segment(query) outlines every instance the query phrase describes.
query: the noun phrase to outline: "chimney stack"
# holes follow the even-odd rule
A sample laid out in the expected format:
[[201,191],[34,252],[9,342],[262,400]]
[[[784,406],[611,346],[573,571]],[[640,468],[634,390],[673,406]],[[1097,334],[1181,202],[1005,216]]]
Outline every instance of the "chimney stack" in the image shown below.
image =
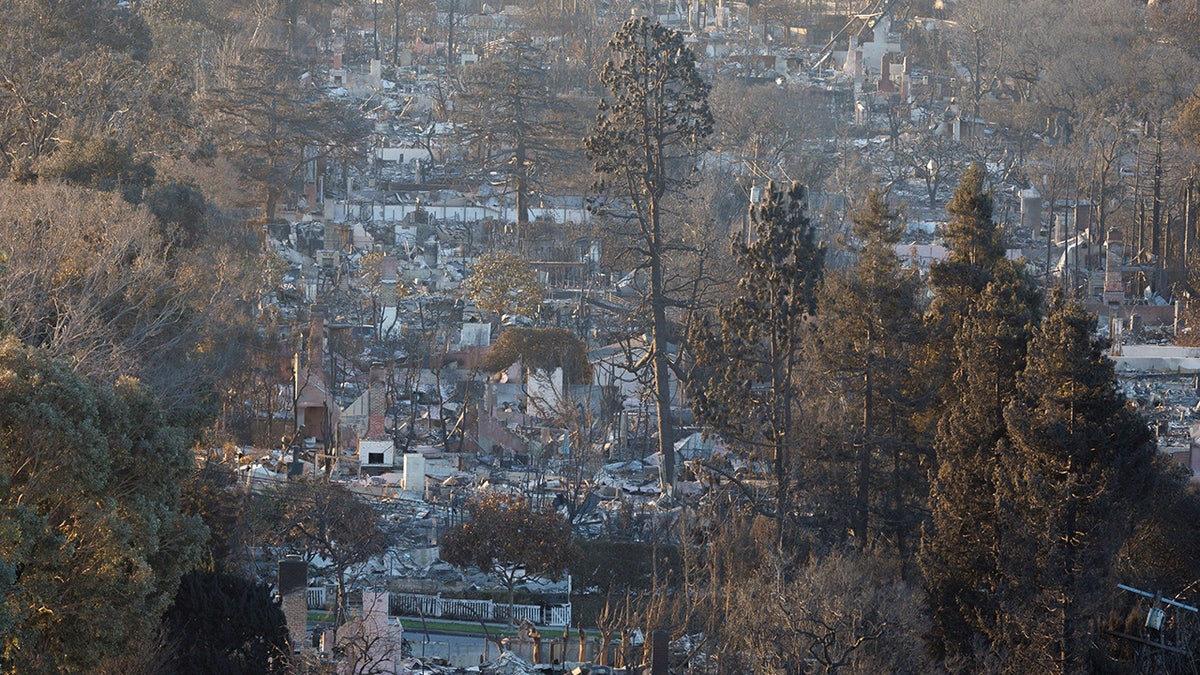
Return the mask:
[[313,304],[310,310],[310,327],[308,339],[308,369],[311,376],[323,372],[324,339],[325,327],[325,309],[323,304]]
[[651,675],[668,675],[669,657],[669,643],[670,637],[668,632],[663,630],[655,630],[652,634],[652,648]]
[[308,636],[307,629],[307,563],[298,556],[290,556],[278,562],[278,571],[277,584],[280,594],[282,607],[294,651],[298,651],[306,642]]
[[1103,299],[1106,304],[1120,305],[1124,300],[1124,290],[1121,273],[1124,249],[1123,244],[1123,236],[1117,228],[1111,228],[1108,233],[1106,245],[1105,270],[1103,293]]
[[337,224],[331,221],[326,221],[323,230],[323,249],[331,251],[340,249],[340,233],[339,235]]
[[381,296],[380,301],[383,307],[396,307],[397,297],[396,293],[398,272],[398,263],[396,259],[390,256],[386,256],[381,259]]
[[375,362],[370,366],[369,380],[367,440],[378,440],[386,437],[385,421],[386,409],[386,367],[381,363]]

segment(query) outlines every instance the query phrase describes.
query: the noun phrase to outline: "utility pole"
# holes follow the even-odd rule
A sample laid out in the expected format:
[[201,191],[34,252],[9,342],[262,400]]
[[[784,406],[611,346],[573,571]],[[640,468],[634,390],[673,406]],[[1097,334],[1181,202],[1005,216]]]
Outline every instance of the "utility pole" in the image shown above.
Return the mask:
[[1163,605],[1191,612],[1195,614],[1200,613],[1197,607],[1192,606],[1163,597],[1161,592],[1152,593],[1122,584],[1117,584],[1118,589],[1133,593],[1152,600],[1151,607],[1147,610],[1143,634],[1139,636],[1117,631],[1106,631],[1112,636],[1150,647],[1157,651],[1157,656],[1160,661],[1166,653],[1173,654],[1185,660],[1191,673],[1197,675],[1197,668],[1189,650],[1166,644],[1162,634],[1164,627],[1167,623],[1166,610]]

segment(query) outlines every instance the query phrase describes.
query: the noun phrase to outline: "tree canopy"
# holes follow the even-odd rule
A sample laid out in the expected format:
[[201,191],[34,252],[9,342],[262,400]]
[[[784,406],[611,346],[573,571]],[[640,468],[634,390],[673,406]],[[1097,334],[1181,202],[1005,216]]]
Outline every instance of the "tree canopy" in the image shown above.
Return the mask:
[[839,536],[863,550],[886,541],[896,546],[902,557],[910,552],[917,529],[927,467],[924,449],[911,424],[917,401],[914,355],[924,336],[919,306],[919,278],[902,266],[894,247],[903,234],[899,214],[888,206],[880,189],[872,189],[852,217],[857,256],[852,266],[828,275],[819,297],[816,351],[823,387],[842,403],[829,413],[844,432],[834,436],[832,475],[816,483],[830,483],[830,496],[822,500],[831,511],[826,520],[845,525]]
[[391,539],[376,508],[339,483],[330,482],[325,476],[308,476],[293,480],[261,496],[259,519],[269,533],[270,540],[293,551],[304,554],[310,559],[319,557],[325,561],[338,589],[335,622],[340,625],[346,619],[349,576],[353,565],[365,562],[384,553]]
[[1027,362],[1004,414],[1007,436],[995,462],[998,533],[994,541],[997,575],[990,584],[999,602],[1001,621],[991,639],[995,651],[1005,655],[1014,669],[1022,672],[1077,673],[1086,669],[1095,645],[1093,618],[1112,602],[1110,590],[1118,552],[1129,534],[1130,523],[1146,510],[1145,500],[1153,484],[1155,447],[1149,428],[1127,406],[1116,385],[1112,362],[1103,353],[1104,344],[1092,335],[1096,319],[1076,303],[1056,299],[1050,312],[1030,338]]
[[570,525],[556,511],[535,511],[525,499],[496,492],[480,494],[467,503],[465,521],[446,532],[441,541],[441,558],[455,566],[473,568],[498,576],[508,589],[510,609],[513,602],[514,587],[519,579],[526,576],[533,577],[558,578],[580,557],[579,547],[574,543]]
[[170,425],[152,396],[137,382],[123,377],[113,387],[89,384],[73,374],[66,365],[9,337],[0,340],[0,446],[0,508],[4,525],[0,530],[0,622],[3,644],[0,666],[6,672],[88,671],[103,661],[146,642],[175,593],[179,577],[196,563],[205,531],[198,518],[179,513],[180,486],[192,469],[187,432]]
[[675,485],[674,431],[675,427],[670,392],[669,308],[677,305],[667,278],[670,259],[685,249],[671,233],[665,197],[694,182],[694,161],[704,150],[714,122],[707,100],[709,87],[697,72],[695,58],[681,34],[643,17],[629,20],[609,41],[610,58],[604,65],[600,78],[608,94],[600,103],[596,124],[583,143],[597,176],[593,189],[597,196],[596,207],[609,218],[614,226],[629,237],[623,244],[626,254],[632,254],[636,265],[649,271],[649,292],[646,298],[651,336],[650,365],[652,369],[659,448],[663,458],[660,474],[665,489]]
[[546,72],[542,69],[546,53],[530,41],[519,37],[503,41],[498,53],[467,69],[462,76],[463,92],[458,96],[456,110],[456,133],[470,153],[469,174],[494,184],[502,182],[515,198],[517,224],[528,224],[534,188],[542,184],[553,162],[564,153],[569,141],[561,120],[561,111],[548,86]]
[[773,465],[775,503],[772,511],[776,522],[778,545],[792,549],[797,529],[795,508],[797,436],[799,432],[798,410],[801,393],[797,376],[811,318],[817,305],[817,293],[824,270],[825,245],[817,241],[815,226],[806,211],[807,190],[797,183],[787,187],[769,185],[764,202],[751,210],[752,242],[734,242],[734,256],[743,273],[737,284],[737,296],[719,304],[715,319],[696,322],[689,337],[696,357],[687,382],[699,417],[751,455],[769,458]]
[[193,571],[182,578],[173,602],[163,617],[168,647],[172,650],[171,672],[189,675],[205,675],[218,672],[232,675],[287,674],[292,648],[284,614],[277,602],[272,599],[269,587],[240,576],[216,572]]
[[543,288],[533,267],[522,257],[510,251],[501,250],[482,254],[475,264],[471,275],[462,283],[473,302],[482,310],[498,316],[505,314],[537,315],[543,295]]
[[549,372],[557,368],[563,368],[565,381],[575,384],[588,384],[591,380],[592,371],[587,359],[587,345],[568,329],[560,328],[535,328],[507,327],[484,355],[483,365],[485,369],[494,372],[508,367],[520,359],[527,368]]
[[255,262],[235,238],[209,239],[206,246],[187,251],[173,247],[174,238],[163,238],[165,226],[143,207],[134,207],[115,195],[66,185],[45,184],[12,186],[0,191],[0,249],[8,258],[0,278],[0,319],[8,332],[24,342],[70,360],[80,374],[114,379],[123,373],[140,378],[171,406],[203,406],[209,380],[231,365],[218,338],[233,334],[249,318],[236,304],[258,292],[257,279],[246,271]]

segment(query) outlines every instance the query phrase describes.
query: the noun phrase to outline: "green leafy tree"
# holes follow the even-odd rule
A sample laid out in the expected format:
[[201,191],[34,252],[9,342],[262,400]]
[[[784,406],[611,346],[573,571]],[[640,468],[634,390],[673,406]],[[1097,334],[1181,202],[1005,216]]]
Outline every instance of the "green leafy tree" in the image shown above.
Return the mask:
[[1088,673],[1096,632],[1094,619],[1110,600],[1116,556],[1129,535],[1131,521],[1148,506],[1145,501],[1154,481],[1155,443],[1146,424],[1128,406],[1117,388],[1112,362],[1103,354],[1104,344],[1093,336],[1096,320],[1079,305],[1058,299],[1029,342],[1027,364],[1017,381],[1016,393],[1003,414],[1009,434],[995,462],[998,533],[995,542],[997,574],[988,589],[997,595],[1001,621],[991,639],[994,650],[1005,657],[1007,672]]
[[113,387],[87,384],[41,350],[29,349],[10,337],[0,340],[0,513],[0,581],[1,669],[5,672],[91,671],[105,660],[147,643],[181,576],[197,562],[204,530],[198,518],[185,516],[179,510],[180,487],[191,471],[188,433],[169,424],[153,397],[135,381],[123,378]]
[[579,547],[573,542],[571,526],[555,511],[535,511],[524,498],[492,492],[473,498],[466,506],[466,521],[451,528],[442,538],[440,555],[444,561],[459,567],[472,568],[497,576],[503,582],[508,593],[509,617],[511,623],[515,584],[524,577],[559,578],[580,556]]
[[523,258],[513,252],[501,250],[482,254],[475,264],[471,275],[463,283],[464,288],[473,302],[482,310],[498,316],[511,313],[533,316],[539,311],[544,290],[533,267]]
[[[990,192],[985,189],[986,173],[982,164],[973,164],[962,175],[946,210],[951,219],[943,227],[943,234],[949,253],[947,260],[934,265],[931,271],[931,282],[935,289],[960,289],[978,293],[990,279],[990,271],[1004,256],[1005,252],[1001,234],[993,219],[993,200]],[[961,297],[948,297],[943,291],[943,299],[934,305],[946,305],[957,301],[961,302]]]
[[677,568],[680,564],[680,552],[674,547],[662,544],[636,541],[584,540],[579,543],[581,555],[569,566],[574,586],[578,588],[598,588],[602,594],[621,596],[628,592],[649,590],[653,585],[654,577],[658,568]]
[[795,496],[798,488],[794,454],[800,442],[797,412],[801,393],[798,375],[808,320],[816,310],[817,290],[823,272],[824,246],[817,241],[815,227],[805,212],[806,188],[795,183],[788,190],[769,185],[765,202],[751,210],[753,241],[748,244],[734,243],[735,259],[745,274],[737,283],[738,297],[718,307],[716,320],[696,322],[690,333],[696,360],[688,379],[688,389],[699,417],[723,436],[772,462],[775,505],[758,507],[776,521],[776,546],[792,556],[799,516]]
[[650,356],[657,417],[659,450],[663,458],[661,474],[664,489],[672,487],[675,479],[674,426],[670,392],[669,311],[676,304],[668,279],[669,258],[682,252],[678,239],[669,234],[668,194],[690,184],[696,160],[704,150],[714,122],[707,101],[709,88],[696,71],[695,58],[680,34],[642,17],[627,22],[608,43],[612,58],[604,65],[600,79],[609,95],[600,102],[596,124],[591,135],[584,139],[584,146],[598,176],[594,190],[608,198],[598,208],[611,218],[616,228],[631,238],[626,245],[638,268],[648,271],[649,287],[646,302],[650,316]]
[[182,675],[204,675],[214,673],[226,673],[230,675],[287,674],[292,648],[285,617],[279,605],[271,598],[270,587],[239,576],[217,572],[195,571],[182,577],[172,605],[165,613],[163,619],[168,644],[175,647],[170,671]]
[[204,568],[220,572],[235,569],[245,558],[246,551],[250,545],[252,527],[249,498],[242,484],[238,484],[233,467],[210,455],[197,469],[191,478],[183,486],[181,497],[181,509],[186,515],[199,517],[210,532],[203,547]]
[[1197,594],[1193,582],[1200,577],[1200,492],[1191,484],[1191,472],[1165,453],[1158,453],[1155,459],[1155,483],[1146,496],[1146,503],[1153,506],[1139,515],[1120,555],[1118,574],[1125,584],[1138,588],[1163,589],[1165,595],[1196,600]]
[[71,2],[47,2],[19,0],[0,7],[0,41],[7,46],[0,58],[0,172],[20,181],[32,180],[43,170],[53,171],[60,162],[55,156],[61,147],[78,156],[78,148],[92,142],[114,142],[118,148],[132,145],[141,165],[141,154],[153,150],[182,148],[189,138],[192,87],[187,86],[188,74],[174,66],[149,62],[150,34],[138,8],[90,0]]

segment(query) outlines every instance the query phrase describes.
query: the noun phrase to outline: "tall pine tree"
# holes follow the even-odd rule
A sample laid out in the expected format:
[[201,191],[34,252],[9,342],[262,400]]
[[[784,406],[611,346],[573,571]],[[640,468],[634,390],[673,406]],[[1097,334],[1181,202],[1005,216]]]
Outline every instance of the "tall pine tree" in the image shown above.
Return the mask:
[[831,457],[831,485],[840,498],[831,516],[842,523],[837,538],[848,537],[861,549],[883,532],[905,558],[910,534],[918,523],[916,498],[928,469],[910,426],[912,398],[913,347],[921,341],[923,333],[918,306],[919,277],[902,267],[894,248],[903,230],[897,214],[888,208],[880,190],[871,190],[863,207],[854,214],[854,233],[858,248],[854,266],[829,276],[819,296],[818,366],[825,390],[837,404],[823,406],[833,423],[831,445],[840,449]]
[[979,659],[987,657],[986,636],[997,621],[994,599],[981,590],[995,571],[996,506],[994,481],[984,467],[991,466],[1006,431],[1002,413],[1014,394],[1017,374],[1024,368],[1027,343],[1039,317],[1040,293],[1019,264],[1006,260],[1000,233],[992,219],[992,199],[984,189],[985,173],[977,164],[964,174],[947,209],[951,218],[944,230],[950,253],[948,259],[933,266],[930,279],[935,295],[926,319],[930,332],[923,363],[927,393],[925,420],[933,432],[935,461],[930,488],[930,518],[923,535],[919,562],[926,580],[932,628],[928,643],[935,657],[982,667]]
[[1103,344],[1092,336],[1096,320],[1079,305],[1058,300],[1031,340],[1025,369],[1018,380],[1015,395],[1004,412],[1008,438],[995,463],[996,503],[998,507],[997,574],[989,589],[998,602],[1000,623],[989,638],[1010,672],[1073,673],[1092,672],[1088,657],[1095,647],[1095,618],[1111,593],[1115,560],[1135,518],[1142,512],[1154,478],[1155,445],[1146,424],[1129,408],[1117,388],[1112,363],[1102,352]]
[[993,199],[985,188],[986,174],[982,165],[974,164],[963,175],[947,207],[950,218],[943,228],[944,241],[949,250],[947,258],[931,265],[929,282],[934,294],[927,317],[927,324],[930,330],[923,360],[926,377],[929,415],[922,417],[931,429],[936,429],[937,412],[941,409],[940,402],[952,400],[946,389],[955,370],[952,344],[973,300],[993,279],[996,267],[1005,260],[1002,234],[993,221]]
[[985,468],[993,465],[1005,430],[1003,413],[1015,391],[1017,374],[1024,368],[1027,343],[1039,316],[1040,296],[1032,280],[1015,266],[1005,262],[996,267],[995,278],[968,307],[953,341],[949,358],[956,366],[946,392],[934,439],[936,462],[930,493],[931,517],[923,537],[920,563],[926,578],[933,628],[930,641],[935,655],[970,661],[988,628],[996,624],[994,602],[979,590],[995,570],[994,545],[996,536],[995,487],[992,475]]
[[732,442],[772,462],[775,504],[769,508],[759,504],[760,511],[775,517],[777,547],[787,559],[797,555],[795,531],[798,515],[794,496],[797,488],[793,454],[799,443],[796,414],[799,401],[798,372],[807,319],[815,309],[817,287],[823,271],[824,246],[817,241],[814,225],[805,212],[806,188],[794,183],[787,191],[769,185],[766,200],[751,212],[753,240],[747,244],[735,243],[734,258],[745,273],[738,283],[738,296],[719,307],[717,317],[695,323],[690,332],[696,361],[687,382],[697,415]]
[[609,226],[621,235],[626,246],[623,254],[635,258],[637,268],[648,272],[649,282],[645,301],[650,321],[650,368],[652,372],[658,432],[658,443],[662,458],[660,474],[663,491],[670,492],[675,482],[674,425],[669,375],[678,368],[669,351],[671,310],[679,306],[671,273],[673,258],[686,250],[672,231],[672,218],[667,208],[668,196],[693,183],[696,160],[703,152],[714,121],[707,100],[709,88],[696,69],[695,57],[680,33],[642,17],[628,21],[609,41],[610,59],[601,70],[600,81],[610,94],[599,103],[595,128],[582,142],[596,173],[594,209],[610,218]]

